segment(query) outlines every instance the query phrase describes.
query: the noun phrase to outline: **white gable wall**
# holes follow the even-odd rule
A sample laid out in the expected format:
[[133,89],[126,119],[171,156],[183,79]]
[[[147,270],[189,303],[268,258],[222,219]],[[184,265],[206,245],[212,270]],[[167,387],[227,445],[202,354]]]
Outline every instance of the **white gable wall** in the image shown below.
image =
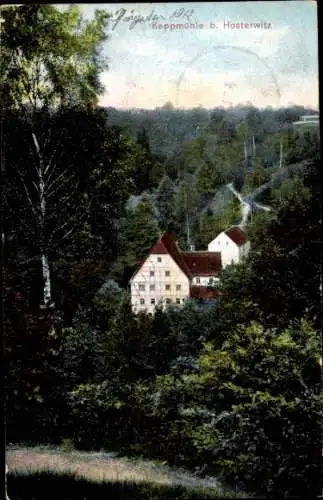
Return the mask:
[[246,258],[250,250],[250,241],[247,241],[245,244],[240,247],[239,248],[239,257],[240,261]]
[[[131,301],[133,312],[145,311],[149,313],[154,313],[156,305],[159,303],[166,306],[166,299],[170,299],[172,303],[176,304],[178,300],[182,303],[189,297],[189,290],[190,286],[189,279],[175,262],[169,254],[150,254],[140,269],[130,282],[131,290]],[[153,298],[156,304],[151,304]],[[169,272],[169,276],[166,275],[166,271]],[[140,304],[143,299],[144,304]],[[160,263],[158,259],[161,259]]]
[[209,243],[208,248],[208,252],[221,252],[221,259],[223,268],[234,263],[238,263],[240,259],[240,255],[239,248],[223,231],[215,239]]

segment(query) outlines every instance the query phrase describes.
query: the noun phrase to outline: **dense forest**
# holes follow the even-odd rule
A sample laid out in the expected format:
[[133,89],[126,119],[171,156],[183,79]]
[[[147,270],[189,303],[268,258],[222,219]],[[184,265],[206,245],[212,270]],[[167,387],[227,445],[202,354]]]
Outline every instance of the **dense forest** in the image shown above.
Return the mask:
[[[217,476],[230,485],[269,497],[318,493],[321,451],[320,332],[321,291],[320,287],[321,209],[320,141],[317,129],[297,132],[292,125],[300,116],[314,111],[299,107],[263,110],[250,107],[176,110],[170,102],[154,110],[131,110],[101,109],[97,103],[102,90],[99,75],[107,66],[100,49],[106,40],[107,15],[100,10],[90,22],[83,21],[77,5],[62,13],[49,4],[14,8],[3,12],[1,72],[2,127],[3,229],[4,374],[7,441],[18,443],[71,443],[79,449],[115,449],[130,454],[154,457]],[[259,199],[272,207],[270,212],[252,211],[246,229],[252,245],[247,262],[229,267],[221,275],[220,298],[208,305],[188,301],[183,307],[158,310],[155,315],[132,314],[127,281],[161,232],[172,231],[184,251],[192,244],[200,251],[220,232],[241,219],[241,205],[226,186],[229,182],[246,195],[267,184]]]

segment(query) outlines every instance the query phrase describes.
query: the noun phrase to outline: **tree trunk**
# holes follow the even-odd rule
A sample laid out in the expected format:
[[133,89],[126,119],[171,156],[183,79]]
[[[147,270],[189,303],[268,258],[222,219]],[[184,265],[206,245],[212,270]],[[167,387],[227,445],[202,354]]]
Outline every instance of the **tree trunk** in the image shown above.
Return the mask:
[[43,252],[42,257],[42,271],[44,283],[43,288],[43,295],[44,305],[51,306],[53,305],[52,301],[51,292],[51,287],[50,270],[48,260],[45,254]]
[[43,302],[40,307],[53,307],[54,305],[52,301],[51,290],[51,284],[50,269],[48,259],[46,253],[45,246],[45,232],[44,228],[46,211],[46,195],[45,191],[44,168],[44,164],[38,141],[35,134],[33,132],[33,139],[39,160],[39,164],[38,177],[39,180],[38,185],[40,205],[40,222],[41,254],[42,269],[43,283]]
[[7,493],[7,479],[8,467],[6,463],[5,481],[5,498],[6,500],[10,500]]

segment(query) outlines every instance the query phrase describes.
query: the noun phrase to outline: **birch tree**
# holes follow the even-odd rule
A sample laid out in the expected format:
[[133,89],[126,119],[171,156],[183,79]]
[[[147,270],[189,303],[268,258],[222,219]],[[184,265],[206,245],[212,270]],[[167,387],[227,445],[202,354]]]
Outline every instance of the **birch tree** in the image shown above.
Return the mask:
[[[19,168],[15,166],[24,190],[35,225],[39,234],[39,255],[41,262],[43,280],[42,307],[53,307],[51,276],[47,250],[49,242],[45,229],[48,199],[54,194],[58,185],[69,176],[65,169],[57,175],[57,158],[60,146],[60,141],[51,144],[50,128],[41,134],[35,117],[41,113],[52,113],[61,108],[68,108],[76,105],[91,108],[96,105],[99,94],[104,91],[99,79],[100,72],[107,67],[107,60],[102,57],[100,50],[103,42],[107,39],[106,28],[109,16],[106,11],[96,11],[93,20],[85,22],[77,5],[73,5],[63,12],[51,5],[27,5],[3,12],[2,38],[1,97],[6,109],[19,110],[24,116],[30,130],[30,145],[33,152],[32,168],[35,179],[32,188]],[[65,230],[64,238],[73,231],[73,221],[66,220],[59,230]]]

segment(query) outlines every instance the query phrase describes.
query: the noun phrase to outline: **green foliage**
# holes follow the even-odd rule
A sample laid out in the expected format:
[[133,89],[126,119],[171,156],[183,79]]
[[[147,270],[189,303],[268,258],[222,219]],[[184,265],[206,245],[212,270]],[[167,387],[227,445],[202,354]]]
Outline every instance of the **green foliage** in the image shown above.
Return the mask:
[[29,101],[33,107],[40,105],[47,108],[57,104],[74,105],[80,101],[87,105],[97,103],[97,95],[103,91],[99,78],[99,73],[107,67],[107,62],[100,53],[101,44],[107,39],[106,29],[109,16],[106,11],[96,10],[94,19],[84,22],[79,7],[75,5],[62,12],[52,5],[26,5],[21,7],[6,10],[3,14],[5,21],[2,30],[1,42],[4,53],[4,63],[10,59],[10,64],[4,65],[6,71],[2,74],[4,79],[6,100],[15,105]]
[[159,236],[159,229],[156,214],[152,203],[147,195],[139,203],[133,211],[126,210],[125,216],[121,222],[121,230],[119,236],[119,253],[120,257],[114,264],[112,270],[112,276],[120,280],[123,285],[127,284],[136,267],[143,258],[146,257],[147,253]]
[[90,323],[95,326],[105,330],[108,330],[122,300],[125,298],[126,294],[125,290],[119,287],[117,283],[113,281],[106,281],[101,288],[94,297],[93,301],[92,318],[89,318]]
[[156,203],[158,211],[158,220],[160,228],[164,231],[174,231],[175,227],[174,215],[176,206],[175,203],[176,189],[173,183],[169,177],[166,174],[162,179],[157,189],[156,196]]
[[[6,145],[5,180],[6,191],[5,206],[11,216],[4,226],[6,262],[8,266],[16,267],[16,246],[20,247],[26,268],[35,274],[40,272],[40,247],[41,243],[51,265],[53,294],[57,307],[75,311],[79,302],[86,303],[100,284],[98,277],[106,271],[106,265],[115,256],[117,224],[124,203],[133,186],[133,175],[136,154],[135,145],[117,130],[107,128],[106,114],[99,111],[86,113],[77,109],[50,114],[40,113],[35,124],[40,142],[44,140],[43,159],[46,164],[51,165],[50,175],[51,179],[47,185],[46,210],[44,217],[45,239],[41,242],[39,219],[33,215],[39,209],[39,197],[37,189],[37,179],[29,137],[30,131],[23,117],[17,113],[6,113],[4,121],[4,140]],[[21,148],[15,148],[16,127],[21,129]],[[26,188],[32,198],[31,205],[26,194]]]
[[271,177],[270,172],[264,167],[263,162],[258,159],[257,163],[253,166],[252,170],[245,178],[243,189],[245,191],[251,191],[265,183],[269,181]]
[[4,326],[4,362],[5,376],[4,380],[7,439],[11,441],[20,440],[50,442],[57,442],[60,438],[61,431],[64,426],[64,417],[66,409],[66,403],[60,390],[64,375],[59,365],[60,345],[60,324],[52,317],[47,315],[39,316],[32,315],[25,298],[17,310],[9,300],[6,301],[6,314]]
[[123,422],[119,410],[124,406],[124,402],[118,397],[116,388],[104,381],[102,384],[83,384],[76,386],[68,395],[68,401],[70,412],[71,427],[73,434],[74,445],[78,448],[85,449],[101,449],[102,445],[107,447],[114,446],[122,443],[120,439],[124,431],[125,422]]
[[[195,444],[209,464],[213,463],[214,470],[220,471],[225,479],[263,494],[298,494],[316,486],[312,483],[319,473],[318,455],[320,436],[320,409],[321,404],[319,374],[319,336],[304,319],[296,328],[283,331],[267,330],[257,323],[236,329],[223,343],[221,349],[215,349],[212,344],[206,344],[200,358],[200,374],[186,377],[190,393],[195,393],[198,401],[214,412],[216,418],[211,418],[194,433]],[[307,372],[307,381],[303,379]]]
[[[303,173],[303,181],[295,183],[297,190],[286,197],[276,209],[275,215],[269,217],[263,229],[256,230],[258,237],[254,239],[254,250],[250,257],[251,268],[254,276],[255,298],[259,308],[263,311],[267,321],[277,325],[289,326],[288,323],[309,313],[314,322],[319,317],[320,303],[319,293],[320,279],[320,255],[319,186],[319,161],[313,161],[305,167]],[[262,221],[257,218],[257,225]]]
[[200,218],[200,242],[202,247],[204,248],[220,233],[230,227],[234,224],[238,222],[241,217],[241,209],[240,204],[238,200],[235,199],[228,203],[228,204],[224,210],[220,213],[213,214],[211,210],[207,210]]
[[247,140],[249,136],[249,128],[247,123],[243,122],[238,126],[237,131],[237,137],[243,141],[247,141]]

